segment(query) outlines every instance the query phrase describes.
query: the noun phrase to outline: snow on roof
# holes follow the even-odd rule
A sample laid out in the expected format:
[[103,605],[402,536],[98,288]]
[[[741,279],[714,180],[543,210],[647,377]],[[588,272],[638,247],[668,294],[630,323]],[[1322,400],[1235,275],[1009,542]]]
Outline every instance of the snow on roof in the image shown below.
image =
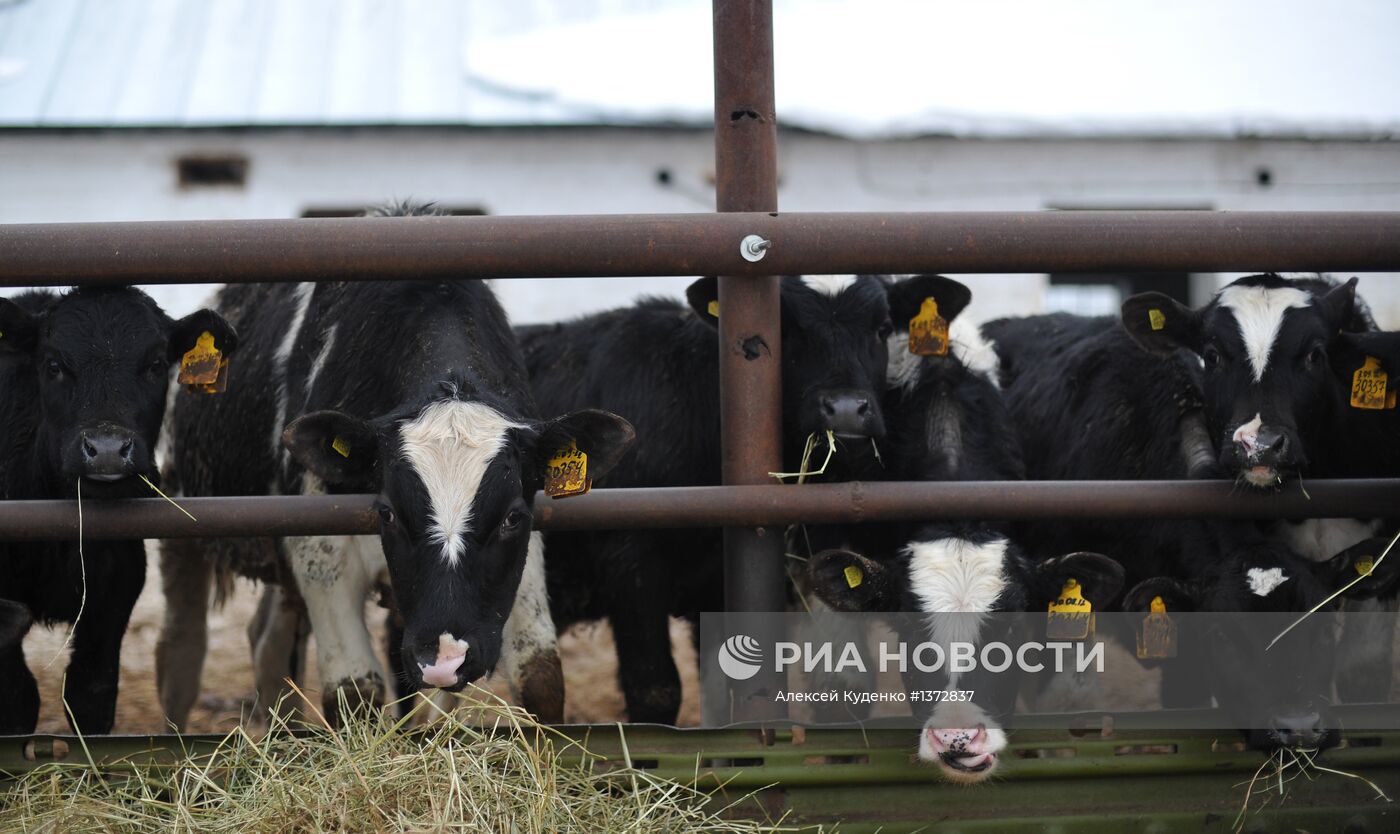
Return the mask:
[[[429,124],[508,125],[708,125],[713,115],[710,0],[114,0],[0,0],[0,126],[127,126]],[[1387,0],[1073,0],[775,0],[777,94],[780,124],[860,137],[938,133],[961,135],[1271,135],[1393,137],[1400,134],[1400,61],[1392,45],[1400,30],[1400,3]]]

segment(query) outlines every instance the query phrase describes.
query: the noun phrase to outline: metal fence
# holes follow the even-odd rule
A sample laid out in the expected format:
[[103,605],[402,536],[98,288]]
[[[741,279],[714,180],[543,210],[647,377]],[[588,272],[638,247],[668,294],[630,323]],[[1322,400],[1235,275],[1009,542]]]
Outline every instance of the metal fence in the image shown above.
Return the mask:
[[[778,214],[771,0],[714,0],[717,214],[544,217],[462,217],[16,225],[0,226],[0,285],[561,277],[719,274],[723,487],[598,491],[566,502],[538,501],[537,521],[544,530],[725,525],[726,606],[732,611],[781,610],[784,600],[782,524],[803,521],[875,521],[945,517],[1303,517],[1384,515],[1400,503],[1400,480],[1316,483],[1275,496],[1245,495],[1218,483],[1144,482],[774,485],[768,473],[780,469],[780,367],[778,275],[804,273],[1203,271],[1400,271],[1400,212],[1259,213],[1153,212]],[[87,504],[83,534],[96,538],[371,533],[375,528],[369,496],[279,497],[185,499],[201,521],[194,526],[155,499]],[[0,539],[72,538],[77,532],[77,511],[72,501],[0,502]]]

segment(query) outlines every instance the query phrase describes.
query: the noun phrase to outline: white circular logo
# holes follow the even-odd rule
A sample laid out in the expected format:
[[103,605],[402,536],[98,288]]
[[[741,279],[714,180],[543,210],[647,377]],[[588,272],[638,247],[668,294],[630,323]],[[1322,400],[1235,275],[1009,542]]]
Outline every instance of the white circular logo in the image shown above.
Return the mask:
[[758,641],[746,635],[735,635],[726,640],[721,646],[718,652],[718,662],[723,672],[733,680],[746,680],[754,676],[760,669],[762,654]]

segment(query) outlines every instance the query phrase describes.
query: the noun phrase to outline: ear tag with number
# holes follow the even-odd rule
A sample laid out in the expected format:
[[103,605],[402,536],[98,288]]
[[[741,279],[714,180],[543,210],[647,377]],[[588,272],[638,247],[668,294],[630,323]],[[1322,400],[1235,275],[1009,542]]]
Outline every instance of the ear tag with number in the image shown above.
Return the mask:
[[227,387],[228,360],[216,346],[213,334],[205,330],[197,339],[196,345],[184,354],[181,360],[178,382],[190,390],[208,394],[223,393]]
[[1166,318],[1164,314],[1160,309],[1153,308],[1148,310],[1149,323],[1153,331],[1159,331],[1164,330]]
[[863,581],[863,572],[857,565],[848,565],[843,570],[844,576],[849,588],[854,589],[860,586]]
[[544,487],[546,494],[552,498],[558,498],[586,494],[591,488],[591,481],[587,475],[587,454],[577,449],[576,442],[571,440],[568,448],[560,451],[548,461]]
[[1350,403],[1352,407],[1360,409],[1384,409],[1387,405],[1387,395],[1386,390],[1388,377],[1377,358],[1366,355],[1364,365],[1354,372]]
[[924,299],[919,313],[910,320],[908,345],[911,353],[923,356],[946,356],[948,351],[948,322],[940,316],[936,300],[930,297]]
[[1075,578],[1069,578],[1057,598],[1049,604],[1047,618],[1047,637],[1054,639],[1079,640],[1086,639],[1094,633],[1094,616],[1091,603],[1083,597],[1081,587]]
[[717,319],[720,315],[719,308],[719,304],[717,300],[712,300],[708,302],[707,311],[709,315]]
[[350,456],[350,447],[346,440],[340,436],[336,436],[333,440],[331,445],[333,450],[343,457],[348,459]]
[[1167,612],[1165,603],[1161,596],[1155,596],[1150,605],[1150,612],[1143,621],[1141,629],[1137,636],[1137,658],[1142,659],[1162,659],[1175,657],[1177,653],[1177,627]]

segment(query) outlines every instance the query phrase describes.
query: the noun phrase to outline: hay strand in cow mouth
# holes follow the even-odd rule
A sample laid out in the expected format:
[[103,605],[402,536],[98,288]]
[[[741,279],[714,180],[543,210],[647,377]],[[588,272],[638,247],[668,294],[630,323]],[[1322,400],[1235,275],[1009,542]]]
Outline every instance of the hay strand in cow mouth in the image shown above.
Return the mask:
[[[1275,791],[1280,804],[1287,796],[1287,785],[1301,777],[1314,781],[1313,773],[1327,773],[1358,780],[1369,786],[1374,793],[1373,799],[1392,801],[1376,783],[1358,774],[1319,765],[1314,757],[1317,749],[1297,748],[1280,748],[1268,755],[1250,779],[1237,783],[1234,787],[1246,786],[1245,795],[1241,808],[1232,826],[1235,832],[1241,832],[1248,818],[1251,801],[1256,794],[1266,794],[1264,804],[1257,810],[1261,810],[1272,798],[1268,794]],[[1273,772],[1263,776],[1263,785],[1257,789],[1261,776],[1270,765],[1274,766]],[[1293,767],[1297,769],[1285,779],[1284,773]],[[1292,760],[1285,762],[1285,756]]]
[[1363,580],[1370,577],[1381,564],[1400,538],[1400,530],[1391,540],[1379,557],[1375,559],[1370,569],[1364,573],[1359,573],[1358,576],[1334,592],[1295,620],[1274,638],[1266,647],[1266,652],[1297,626]]
[[[240,727],[227,734],[213,752],[154,763],[132,760],[102,770],[81,761],[48,763],[12,783],[0,808],[0,831],[101,831],[129,834],[170,831],[251,834],[370,831],[629,832],[713,831],[722,834],[798,830],[778,820],[729,819],[720,815],[734,807],[729,797],[695,787],[688,773],[678,782],[626,764],[632,755],[624,735],[624,762],[594,754],[581,742],[533,721],[527,713],[481,690],[448,711],[421,694],[410,697],[408,715],[396,719],[386,710],[351,708],[342,698],[339,730],[327,729],[323,712],[312,708],[303,722],[293,721],[283,709],[270,710],[268,731],[259,737]],[[743,793],[745,815],[762,808]],[[424,716],[434,721],[413,727]]]
[[827,447],[827,454],[820,468],[816,470],[808,470],[810,460],[819,436],[815,431],[808,435],[798,472],[792,473],[771,472],[767,473],[780,481],[787,478],[796,478],[798,484],[804,483],[807,477],[824,474],[834,454],[836,447],[834,432],[826,429],[825,436]]
[[148,478],[143,474],[139,474],[140,479],[146,483],[157,495],[165,500],[189,518],[193,522],[197,523],[197,519],[189,512],[166,494]]
[[76,614],[62,645],[45,666],[46,670],[61,658],[70,647],[77,627],[83,615],[87,598],[87,590],[85,556],[83,542],[83,521],[81,487],[82,480],[81,475],[76,482],[77,532],[77,544],[80,573],[80,603]]

